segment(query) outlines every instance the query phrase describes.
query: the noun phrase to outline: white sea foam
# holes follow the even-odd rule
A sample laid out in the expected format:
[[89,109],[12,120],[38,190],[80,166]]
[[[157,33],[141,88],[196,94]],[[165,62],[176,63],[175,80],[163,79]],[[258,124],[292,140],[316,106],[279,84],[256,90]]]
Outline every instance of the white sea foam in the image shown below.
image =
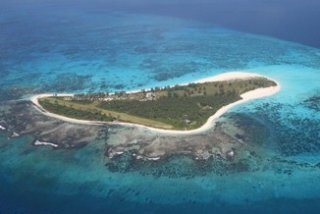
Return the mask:
[[11,137],[19,137],[21,135],[17,134],[19,133],[13,132]]
[[58,145],[53,143],[48,142],[44,142],[37,140],[34,142],[34,145],[38,146],[42,146],[42,145],[46,146],[50,146],[56,148],[58,147]]

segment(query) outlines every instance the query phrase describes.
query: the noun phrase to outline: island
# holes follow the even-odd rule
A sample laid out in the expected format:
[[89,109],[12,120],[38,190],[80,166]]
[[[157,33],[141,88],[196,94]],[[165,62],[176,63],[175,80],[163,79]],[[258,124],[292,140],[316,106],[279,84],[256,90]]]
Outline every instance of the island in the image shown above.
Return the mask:
[[231,107],[248,100],[271,95],[279,91],[280,85],[275,81],[269,78],[257,74],[241,72],[230,72],[189,83],[163,87],[157,87],[145,90],[127,92],[123,91],[110,93],[66,94],[52,94],[38,95],[32,98],[33,103],[45,114],[62,119],[69,119],[69,121],[86,122],[94,124],[117,123],[134,125],[148,127],[152,129],[168,131],[190,131],[203,129],[209,125],[212,121],[220,116]]

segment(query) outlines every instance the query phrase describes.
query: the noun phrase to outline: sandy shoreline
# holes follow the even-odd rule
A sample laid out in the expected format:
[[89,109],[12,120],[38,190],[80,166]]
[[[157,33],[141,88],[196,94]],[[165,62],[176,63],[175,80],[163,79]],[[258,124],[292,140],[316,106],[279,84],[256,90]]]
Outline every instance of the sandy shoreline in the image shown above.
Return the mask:
[[[70,118],[48,112],[39,104],[38,99],[44,97],[53,96],[53,94],[42,94],[36,95],[31,98],[32,103],[36,106],[39,111],[48,116],[68,122],[80,124],[94,125],[113,124],[118,124],[126,126],[141,127],[158,133],[169,134],[198,134],[206,131],[212,128],[215,124],[214,122],[226,112],[235,106],[252,100],[270,96],[275,94],[279,92],[281,88],[280,84],[276,81],[267,77],[255,73],[237,72],[229,72],[191,82],[194,83],[214,82],[219,81],[225,81],[237,79],[248,79],[258,77],[263,77],[273,81],[277,83],[277,86],[270,87],[257,89],[241,94],[242,99],[235,102],[222,107],[215,114],[208,118],[207,122],[202,126],[196,129],[183,131],[184,130],[167,130],[156,128],[154,128],[138,124],[127,123],[123,122],[111,122],[93,121],[89,121]],[[73,94],[59,94],[56,96],[73,96]],[[136,91],[131,91],[132,93]]]

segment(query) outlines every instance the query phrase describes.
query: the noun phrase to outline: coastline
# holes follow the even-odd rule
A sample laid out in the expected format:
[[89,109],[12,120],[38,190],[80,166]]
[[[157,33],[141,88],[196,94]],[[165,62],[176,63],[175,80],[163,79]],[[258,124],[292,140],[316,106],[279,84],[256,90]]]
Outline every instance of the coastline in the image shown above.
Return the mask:
[[[54,95],[49,93],[36,95],[31,97],[31,101],[36,107],[40,112],[47,116],[62,120],[67,122],[81,124],[92,125],[115,124],[132,127],[137,127],[144,128],[151,131],[161,134],[172,134],[176,135],[199,134],[204,132],[214,127],[216,120],[229,110],[235,106],[239,105],[252,100],[270,96],[275,94],[279,92],[281,88],[280,84],[276,81],[260,74],[243,72],[228,72],[213,76],[190,82],[191,83],[199,83],[210,82],[225,81],[239,79],[248,79],[258,77],[263,77],[273,81],[278,85],[265,88],[260,88],[250,91],[244,93],[240,95],[242,99],[235,102],[222,107],[213,115],[209,117],[205,124],[200,127],[196,129],[190,130],[168,130],[150,127],[138,124],[129,123],[123,122],[113,122],[91,121],[82,120],[66,117],[52,113],[47,111],[39,104],[38,99],[45,97],[52,96]],[[72,96],[75,94],[59,94],[56,96]],[[133,93],[137,90],[126,92],[129,93]],[[180,85],[190,84],[188,83],[184,83]]]

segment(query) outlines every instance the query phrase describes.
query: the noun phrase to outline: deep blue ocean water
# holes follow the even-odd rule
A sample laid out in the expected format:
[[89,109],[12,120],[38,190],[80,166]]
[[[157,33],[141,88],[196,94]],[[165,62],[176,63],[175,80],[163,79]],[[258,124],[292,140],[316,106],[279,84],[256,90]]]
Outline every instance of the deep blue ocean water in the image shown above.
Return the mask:
[[[280,82],[282,89],[280,93],[272,97],[251,102],[235,108],[231,112],[247,113],[269,121],[278,140],[267,145],[264,149],[286,159],[311,164],[320,163],[320,114],[318,109],[305,107],[304,101],[312,97],[320,97],[320,63],[319,22],[319,3],[311,1],[302,5],[296,1],[287,0],[272,2],[230,1],[229,5],[220,1],[208,2],[163,2],[121,1],[117,3],[98,1],[89,3],[85,1],[72,2],[60,1],[0,1],[0,100],[5,101],[43,92],[87,92],[125,90],[171,85],[233,70],[245,70],[264,74]],[[31,145],[32,140],[29,135],[8,140],[4,133],[0,131],[0,213],[175,213],[179,212],[190,213],[319,213],[320,203],[320,169],[290,168],[291,175],[278,174],[274,166],[265,166],[273,169],[248,173],[240,173],[221,177],[216,175],[198,176],[187,178],[154,177],[137,173],[116,173],[107,170],[99,152],[104,146],[98,143],[93,143],[80,150],[53,150],[49,148],[36,148]]]

